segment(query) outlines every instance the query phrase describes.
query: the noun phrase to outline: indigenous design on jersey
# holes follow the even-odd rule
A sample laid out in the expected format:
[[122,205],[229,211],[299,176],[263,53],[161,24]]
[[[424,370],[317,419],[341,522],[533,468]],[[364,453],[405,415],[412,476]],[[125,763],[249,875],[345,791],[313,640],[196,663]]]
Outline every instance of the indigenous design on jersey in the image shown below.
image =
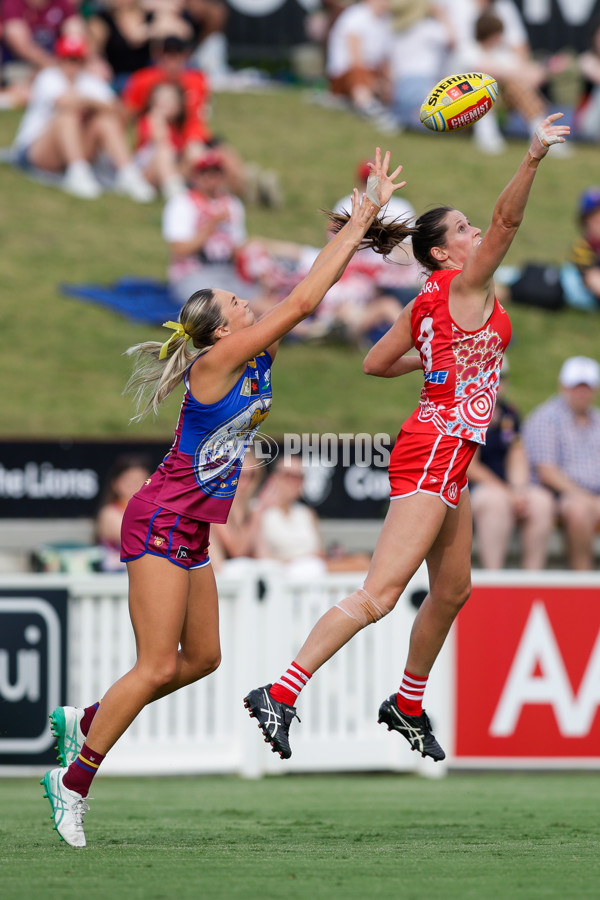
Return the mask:
[[[217,426],[196,449],[194,456],[194,472],[197,483],[205,493],[225,498],[234,497],[237,485],[237,478],[247,446],[251,443],[259,428],[269,412],[270,402],[264,397],[260,397],[227,421]],[[245,395],[244,383],[240,394]],[[258,378],[256,382],[258,394]]]
[[184,379],[186,389],[177,423],[173,445],[156,471],[136,495],[161,507],[196,520],[219,523],[225,522],[236,490],[245,452],[270,410],[272,396],[271,383],[271,357],[267,352],[248,362],[245,370],[232,389],[218,402],[206,405],[199,402],[192,396],[189,387],[189,369]]
[[483,444],[495,405],[503,356],[512,334],[509,317],[496,298],[491,316],[483,327],[475,331],[465,331],[452,320],[449,310],[449,285],[460,270],[441,270],[432,273],[414,302],[411,319],[412,337],[421,357],[425,380],[418,408],[405,424],[406,431],[434,431]]

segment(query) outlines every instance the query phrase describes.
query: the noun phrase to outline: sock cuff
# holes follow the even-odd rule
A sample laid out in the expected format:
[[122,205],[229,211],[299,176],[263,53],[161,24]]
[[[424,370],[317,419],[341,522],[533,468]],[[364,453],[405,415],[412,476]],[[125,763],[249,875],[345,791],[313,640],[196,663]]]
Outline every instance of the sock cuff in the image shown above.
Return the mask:
[[310,679],[312,677],[312,673],[311,673],[306,670],[295,661],[291,665],[296,668],[299,672],[306,676],[307,679]]

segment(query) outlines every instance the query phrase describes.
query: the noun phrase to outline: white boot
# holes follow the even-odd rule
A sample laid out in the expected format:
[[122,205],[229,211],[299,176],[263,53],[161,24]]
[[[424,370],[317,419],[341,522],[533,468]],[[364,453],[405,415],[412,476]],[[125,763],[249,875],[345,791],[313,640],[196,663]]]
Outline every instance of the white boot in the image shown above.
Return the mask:
[[94,199],[100,196],[102,192],[101,186],[97,180],[93,170],[89,163],[85,160],[77,160],[69,165],[62,180],[62,189],[75,196],[85,199]]
[[90,808],[85,799],[77,793],[66,788],[63,783],[64,774],[69,770],[65,768],[56,768],[46,773],[41,781],[45,789],[44,797],[47,797],[51,805],[54,827],[61,839],[71,846],[76,847],[86,847],[86,840],[83,826],[84,814]]
[[116,192],[122,194],[126,195],[136,202],[143,203],[148,203],[155,199],[156,195],[156,191],[152,185],[145,179],[138,168],[133,163],[129,163],[119,170],[116,177],[114,187]]

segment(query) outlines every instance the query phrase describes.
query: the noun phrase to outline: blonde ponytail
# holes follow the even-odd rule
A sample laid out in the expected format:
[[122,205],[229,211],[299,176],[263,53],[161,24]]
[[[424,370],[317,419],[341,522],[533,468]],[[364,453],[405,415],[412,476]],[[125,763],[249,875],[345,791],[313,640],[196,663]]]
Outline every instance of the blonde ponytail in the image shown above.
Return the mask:
[[[156,415],[160,405],[181,382],[187,369],[197,357],[208,350],[218,340],[214,332],[225,323],[225,318],[212,290],[206,289],[194,293],[183,306],[179,318],[179,323],[168,322],[164,324],[175,331],[166,342],[148,341],[129,347],[125,354],[135,357],[134,369],[123,391],[134,395],[135,414],[130,421],[139,421],[152,411]],[[188,349],[189,339],[193,344],[195,351]]]

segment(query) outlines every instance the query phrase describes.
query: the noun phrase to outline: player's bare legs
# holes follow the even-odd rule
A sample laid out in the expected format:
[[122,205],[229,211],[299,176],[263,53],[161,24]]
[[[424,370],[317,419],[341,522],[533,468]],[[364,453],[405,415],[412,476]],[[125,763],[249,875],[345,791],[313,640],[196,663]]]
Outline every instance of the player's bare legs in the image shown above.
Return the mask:
[[429,577],[429,591],[415,618],[412,628],[406,667],[409,671],[420,676],[428,675],[439,653],[456,616],[469,597],[471,586],[471,566],[472,522],[469,492],[464,490],[456,510],[452,510],[446,517],[434,543],[426,558]]
[[135,666],[112,686],[103,698],[86,738],[86,744],[104,756],[148,703],[208,674],[218,666],[220,659],[217,596],[213,573],[210,566],[189,573],[163,558],[146,555],[128,564],[130,584],[129,607],[136,640],[137,658]]
[[[244,702],[252,717],[256,718],[266,740],[283,759],[291,756],[288,733],[296,712],[289,699],[283,699],[290,686],[296,686],[296,695],[315,671],[367,624],[392,610],[406,585],[433,545],[446,518],[457,513],[450,510],[439,497],[422,493],[418,493],[392,501],[370,565],[364,588],[341,602],[342,608],[334,607],[322,616],[314,627],[290,668],[275,686],[267,685],[250,692]],[[425,748],[429,755],[441,759],[445,756],[430,733],[427,717],[420,719],[418,724],[433,749]],[[437,632],[433,642],[437,645]]]
[[[449,511],[447,506],[436,496],[419,493],[408,497],[392,500],[374,552],[364,586],[365,591],[388,611],[392,609],[412,576],[426,556],[437,536]],[[313,629],[296,657],[297,662],[312,674],[330,658],[364,626],[335,607],[322,616]]]

